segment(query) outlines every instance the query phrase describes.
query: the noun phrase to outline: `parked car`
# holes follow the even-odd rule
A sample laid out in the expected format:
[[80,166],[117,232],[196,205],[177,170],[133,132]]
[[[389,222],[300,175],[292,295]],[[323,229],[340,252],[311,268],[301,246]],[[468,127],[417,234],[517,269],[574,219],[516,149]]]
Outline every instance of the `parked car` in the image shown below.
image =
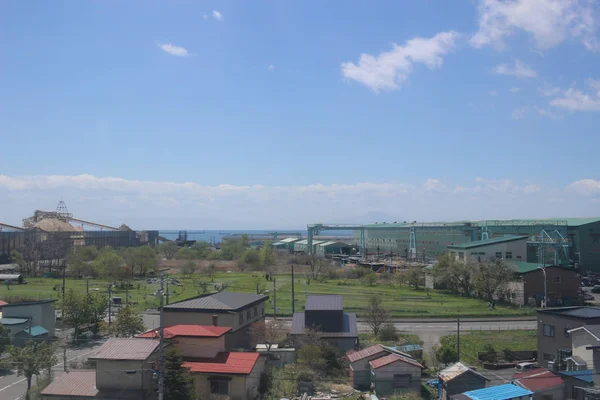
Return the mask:
[[522,362],[524,363],[520,363],[515,366],[515,372],[518,373],[525,372],[538,367],[536,363],[528,362]]
[[592,294],[593,293],[600,293],[600,285],[597,285],[595,286],[591,289]]
[[589,293],[584,293],[583,298],[584,296],[584,300],[595,300],[595,297]]

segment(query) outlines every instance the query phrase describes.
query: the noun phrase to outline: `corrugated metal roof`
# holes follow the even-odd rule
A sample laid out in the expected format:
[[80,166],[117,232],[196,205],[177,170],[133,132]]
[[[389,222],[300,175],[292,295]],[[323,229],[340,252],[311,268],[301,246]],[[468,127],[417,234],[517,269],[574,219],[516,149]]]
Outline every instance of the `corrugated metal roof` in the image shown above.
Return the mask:
[[512,384],[504,384],[496,386],[465,392],[464,395],[474,400],[508,400],[518,398],[524,396],[533,395],[532,391],[522,388]]
[[79,370],[75,369],[67,373],[63,373],[50,383],[41,393],[42,395],[84,397],[94,397],[98,394],[98,390],[96,387],[96,370]]
[[16,325],[25,323],[29,320],[28,319],[22,318],[12,318],[4,317],[0,319],[0,324],[5,325]]
[[235,310],[269,299],[267,295],[262,295],[234,292],[222,292],[211,295],[177,302],[164,307],[166,311],[181,309],[224,310],[222,311]]
[[[31,327],[31,335],[32,337],[36,337],[42,335],[47,334],[49,331],[43,327],[38,325]],[[23,330],[27,333],[29,334],[29,328]]]
[[1,307],[8,304],[7,302],[0,300],[0,307]]
[[405,357],[395,353],[373,360],[369,363],[373,369],[377,369],[395,362],[403,362],[421,368],[425,368],[421,364],[414,359],[407,357]]
[[[541,224],[545,221],[554,221],[552,222],[565,221],[569,227],[570,226],[574,227],[593,223],[600,222],[600,217],[590,217],[586,218],[551,218],[539,219],[517,220],[499,220],[503,225],[524,226],[533,226],[537,220]],[[414,225],[418,228],[420,226],[436,227],[470,225],[483,226],[486,224],[486,220],[464,220],[466,221],[443,222],[445,221],[429,222],[419,222]],[[371,228],[408,228],[414,224],[409,223],[380,223],[376,224],[370,224],[364,225],[364,227]],[[488,226],[493,226],[495,225],[488,224]]]
[[318,244],[318,247],[326,247],[330,246],[343,247],[351,247],[351,245],[343,242],[335,241],[328,241]]
[[[318,332],[319,336],[323,338],[346,337],[358,337],[356,314],[352,313],[343,313],[343,331],[339,332]],[[300,335],[304,333],[306,327],[305,324],[305,313],[294,313],[292,321],[292,325],[290,330],[290,334],[295,334]]]
[[305,310],[308,311],[341,310],[343,310],[343,297],[340,295],[308,295],[306,299],[306,303]]
[[[174,325],[165,327],[163,334],[165,338],[171,338],[179,336],[194,337],[219,337],[230,331],[232,327],[214,326],[190,325]],[[138,338],[158,338],[160,334],[159,332],[159,328],[157,328],[137,335]]]
[[383,353],[387,354],[388,352],[379,344],[374,345],[359,351],[348,352],[347,355],[348,360],[352,363],[377,354],[379,353]]
[[396,347],[397,350],[404,352],[416,351],[423,350],[423,348],[421,345],[415,344],[406,344],[408,345],[404,345]]
[[272,246],[282,246],[286,245],[286,243],[281,241],[276,242],[272,243]]
[[600,318],[600,308],[594,307],[562,307],[564,308],[542,309],[536,311],[539,313],[543,313],[561,315],[574,318],[583,319],[589,319]]
[[4,306],[5,307],[15,307],[27,305],[41,305],[49,303],[53,303],[57,301],[58,300],[42,300],[40,301],[33,301],[27,302],[11,303]]
[[159,347],[159,340],[135,338],[111,338],[101,346],[97,353],[89,359],[121,360],[145,360]]
[[504,236],[481,240],[451,245],[447,246],[448,248],[453,249],[467,249],[486,246],[491,245],[508,242],[522,240],[527,240],[528,238],[527,236],[511,235],[507,235],[509,236]]
[[291,243],[296,242],[302,239],[300,238],[284,238],[286,239],[282,239],[281,242],[286,243]]
[[584,381],[588,383],[593,383],[593,377],[594,371],[592,370],[581,370],[577,371],[563,371],[559,372],[560,375],[564,375],[570,377],[576,378],[576,379]]
[[539,368],[517,374],[513,377],[517,380],[518,385],[534,392],[541,390],[558,386],[564,384],[564,380],[556,374],[544,368]]
[[250,374],[260,355],[260,353],[254,352],[224,352],[218,353],[217,357],[209,359],[201,359],[196,361],[184,362],[182,366],[190,369],[190,372],[195,373],[212,373],[235,374]]
[[470,368],[459,362],[458,362],[441,371],[439,374],[440,379],[445,382],[451,381],[453,379],[467,372],[469,372],[477,375],[483,379],[489,382],[489,379]]

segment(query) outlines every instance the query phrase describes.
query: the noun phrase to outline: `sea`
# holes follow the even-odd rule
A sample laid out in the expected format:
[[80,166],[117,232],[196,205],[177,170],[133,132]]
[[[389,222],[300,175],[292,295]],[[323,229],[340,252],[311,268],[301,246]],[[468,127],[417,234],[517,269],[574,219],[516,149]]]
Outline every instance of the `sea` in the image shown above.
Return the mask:
[[[241,230],[187,230],[187,239],[190,240],[202,241],[210,243],[221,243],[224,236],[238,236],[243,234],[252,235],[268,235],[272,236],[275,231],[279,240],[288,237],[297,237],[299,232],[305,239],[307,236],[307,230]],[[354,232],[347,230],[333,230],[331,231],[324,231],[320,233],[323,235],[341,237],[352,237]],[[178,230],[160,230],[159,235],[167,239],[174,240],[178,238],[180,231]]]

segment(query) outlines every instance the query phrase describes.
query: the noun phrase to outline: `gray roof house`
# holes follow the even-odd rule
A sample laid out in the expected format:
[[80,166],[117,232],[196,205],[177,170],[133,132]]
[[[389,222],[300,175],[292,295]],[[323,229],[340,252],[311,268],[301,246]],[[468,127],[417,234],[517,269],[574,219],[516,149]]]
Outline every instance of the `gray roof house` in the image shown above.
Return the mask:
[[0,323],[8,329],[12,342],[16,346],[21,346],[28,340],[32,338],[40,339],[43,338],[53,338],[55,335],[55,315],[54,304],[56,300],[43,300],[37,301],[6,304],[2,306],[2,316]]
[[225,341],[226,350],[230,350],[242,348],[247,349],[251,347],[250,338],[250,330],[253,324],[260,322],[264,322],[266,302],[269,297],[265,295],[235,292],[219,292],[219,293],[197,297],[164,306],[164,325],[196,325],[232,327],[231,331],[226,334]]
[[320,337],[334,345],[344,352],[358,348],[358,338],[356,314],[343,312],[343,299],[341,295],[308,295],[304,313],[294,313],[290,334],[294,337],[299,337],[303,335],[306,329],[313,329],[317,331]]

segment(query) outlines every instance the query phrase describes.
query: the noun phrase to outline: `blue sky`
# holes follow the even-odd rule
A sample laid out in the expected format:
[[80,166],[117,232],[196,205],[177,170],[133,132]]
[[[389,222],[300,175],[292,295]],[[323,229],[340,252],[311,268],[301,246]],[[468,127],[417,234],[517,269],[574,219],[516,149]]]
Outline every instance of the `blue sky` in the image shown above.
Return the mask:
[[600,18],[599,3],[589,0],[514,0],[446,1],[380,2],[182,1],[88,1],[36,2],[5,1],[0,4],[0,222],[17,223],[35,208],[50,209],[62,198],[77,215],[111,223],[125,222],[144,228],[296,228],[315,221],[363,220],[369,212],[380,212],[393,218],[420,220],[594,215],[600,201],[600,170],[596,167],[600,136],[600,45],[597,28]]

